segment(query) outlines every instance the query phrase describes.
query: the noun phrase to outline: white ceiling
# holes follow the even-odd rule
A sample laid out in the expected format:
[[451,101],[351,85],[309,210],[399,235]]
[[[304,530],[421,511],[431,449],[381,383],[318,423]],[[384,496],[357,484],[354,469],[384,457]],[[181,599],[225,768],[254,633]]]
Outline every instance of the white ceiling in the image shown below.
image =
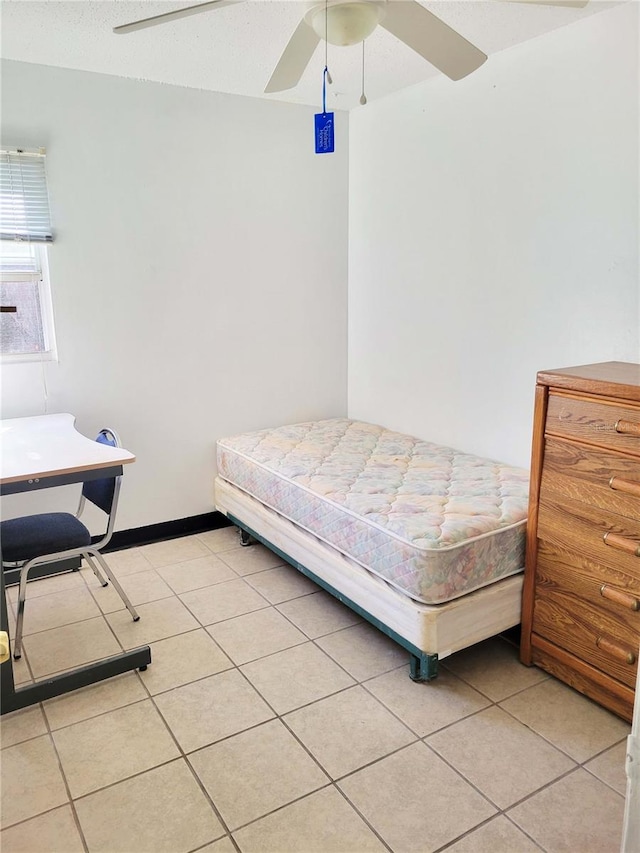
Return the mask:
[[[296,89],[266,96],[262,92],[289,38],[309,5],[301,0],[250,0],[125,35],[113,35],[113,26],[195,4],[197,0],[1,0],[1,54],[4,58],[216,91],[320,106],[325,45],[322,41]],[[624,0],[593,0],[583,9],[496,0],[421,0],[422,4],[487,54],[489,64],[492,54],[618,5]],[[369,102],[441,73],[379,26],[366,42],[366,92]],[[327,109],[349,109],[358,105],[361,91],[361,46],[335,47],[329,46],[329,65],[334,81],[327,97]]]

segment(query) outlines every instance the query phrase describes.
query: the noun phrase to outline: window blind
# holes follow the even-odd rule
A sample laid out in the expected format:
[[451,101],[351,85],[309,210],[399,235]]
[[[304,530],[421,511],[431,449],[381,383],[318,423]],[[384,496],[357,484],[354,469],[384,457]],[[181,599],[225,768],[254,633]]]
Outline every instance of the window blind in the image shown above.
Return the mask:
[[45,155],[41,153],[1,150],[0,155],[0,240],[21,240],[43,242],[52,241],[52,236],[45,170]]
[[35,245],[25,241],[6,242],[0,251],[0,280],[16,280],[14,276],[26,276],[32,279],[41,274],[41,266],[38,252]]

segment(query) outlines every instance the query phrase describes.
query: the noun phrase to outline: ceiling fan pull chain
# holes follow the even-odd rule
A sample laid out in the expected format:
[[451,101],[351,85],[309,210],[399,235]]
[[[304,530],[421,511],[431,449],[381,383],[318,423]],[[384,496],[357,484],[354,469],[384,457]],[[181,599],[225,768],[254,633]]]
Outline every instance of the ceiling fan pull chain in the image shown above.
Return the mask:
[[364,89],[365,89],[365,42],[363,39],[362,44],[362,91],[360,99],[360,105],[367,105],[367,100]]
[[326,114],[326,85],[329,72],[327,67],[325,66],[323,73],[322,101],[323,114]]
[[326,65],[323,71],[322,100],[322,113],[315,114],[314,118],[315,124],[315,149],[317,154],[334,152],[334,112],[327,113],[326,108],[326,84],[328,73]]
[[331,75],[328,69],[328,37],[327,39],[328,31],[328,0],[325,0],[325,67],[324,71],[326,76],[326,82],[331,85],[333,82]]

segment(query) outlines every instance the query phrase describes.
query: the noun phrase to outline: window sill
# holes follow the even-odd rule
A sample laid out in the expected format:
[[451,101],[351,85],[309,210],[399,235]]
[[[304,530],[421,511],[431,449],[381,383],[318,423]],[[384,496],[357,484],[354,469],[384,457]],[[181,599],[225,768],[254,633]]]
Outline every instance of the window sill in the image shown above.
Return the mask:
[[58,362],[57,355],[51,351],[39,353],[27,353],[5,354],[0,354],[0,364],[6,364],[21,363]]

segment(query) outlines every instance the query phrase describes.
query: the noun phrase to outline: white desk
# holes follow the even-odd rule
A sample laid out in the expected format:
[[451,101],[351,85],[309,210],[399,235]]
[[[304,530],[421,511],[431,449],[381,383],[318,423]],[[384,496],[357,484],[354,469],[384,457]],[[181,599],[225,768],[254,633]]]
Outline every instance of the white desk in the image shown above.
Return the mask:
[[[73,482],[106,476],[103,469],[135,462],[135,456],[126,450],[99,443],[78,433],[75,428],[75,417],[65,413],[4,420],[0,420],[0,484],[3,494],[7,494],[58,485],[51,478],[65,477],[65,482]],[[69,480],[74,475],[79,475],[77,479]]]
[[[122,448],[113,448],[83,436],[74,429],[75,418],[69,414],[54,414],[0,421],[0,494],[5,495],[120,475],[124,465],[135,461],[135,456]],[[0,666],[0,713],[6,713],[137,668],[146,668],[151,659],[149,646],[139,648],[21,688],[15,688],[11,656]],[[4,583],[4,572],[0,570],[0,629],[9,633]]]

